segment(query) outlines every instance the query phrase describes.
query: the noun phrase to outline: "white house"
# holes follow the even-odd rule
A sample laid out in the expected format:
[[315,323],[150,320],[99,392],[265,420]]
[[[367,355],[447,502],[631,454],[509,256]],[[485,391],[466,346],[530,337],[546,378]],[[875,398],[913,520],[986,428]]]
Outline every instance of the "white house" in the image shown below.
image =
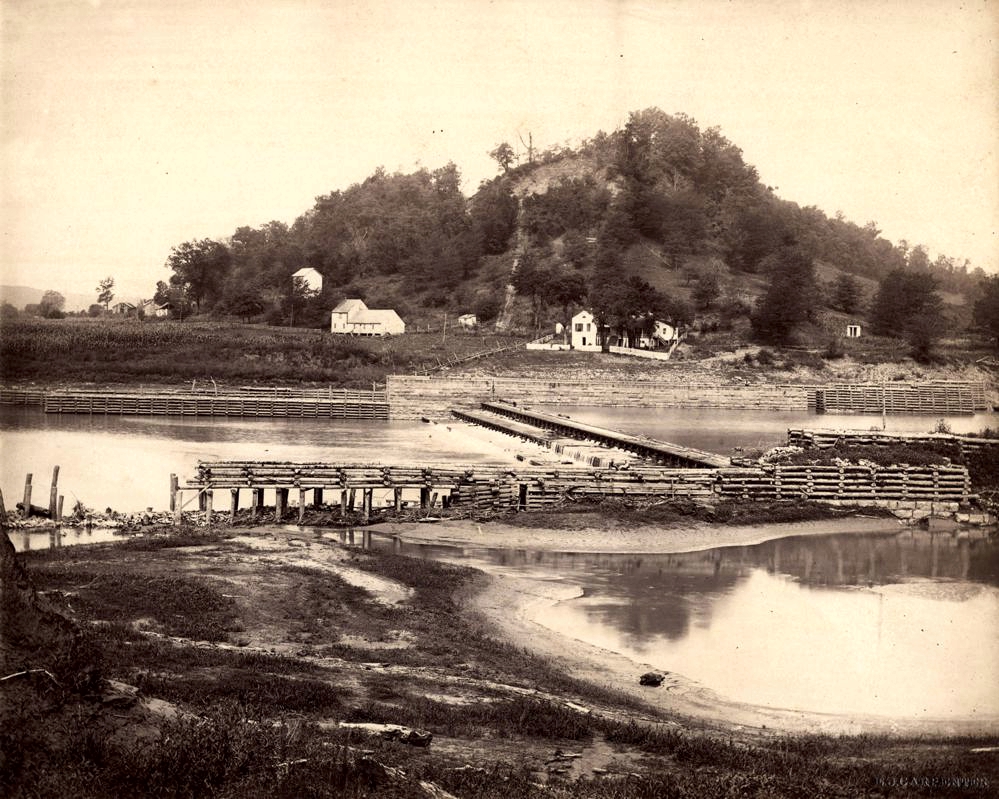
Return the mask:
[[404,334],[406,325],[394,310],[382,310],[368,309],[364,302],[359,299],[346,299],[339,303],[331,312],[331,333],[377,336]]
[[299,278],[307,289],[318,293],[322,291],[323,281],[323,276],[316,268],[306,267],[300,269],[293,273],[292,280]]
[[587,310],[583,310],[572,317],[570,329],[570,344],[573,349],[595,351],[601,350],[597,329],[593,314]]

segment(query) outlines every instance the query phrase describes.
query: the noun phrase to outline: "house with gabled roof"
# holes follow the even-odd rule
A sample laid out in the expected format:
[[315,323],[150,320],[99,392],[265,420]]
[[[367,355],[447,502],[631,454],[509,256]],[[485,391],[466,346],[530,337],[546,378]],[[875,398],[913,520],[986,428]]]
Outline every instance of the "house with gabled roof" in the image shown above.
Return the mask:
[[361,299],[344,299],[331,311],[331,333],[372,336],[398,335],[405,333],[405,323],[393,309],[369,309]]
[[299,279],[305,289],[318,293],[322,291],[323,285],[323,276],[319,271],[311,267],[303,267],[292,274],[292,280]]

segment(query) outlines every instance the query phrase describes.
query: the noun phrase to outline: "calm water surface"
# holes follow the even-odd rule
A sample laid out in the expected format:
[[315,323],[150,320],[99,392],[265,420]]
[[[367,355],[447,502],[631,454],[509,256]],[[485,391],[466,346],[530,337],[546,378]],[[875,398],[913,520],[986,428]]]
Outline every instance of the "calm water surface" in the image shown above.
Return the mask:
[[[512,437],[459,423],[426,424],[418,422],[64,415],[46,414],[36,409],[0,406],[0,487],[10,508],[22,497],[25,474],[33,473],[35,504],[46,505],[53,466],[60,465],[60,487],[67,511],[78,500],[93,509],[113,508],[119,510],[166,509],[169,498],[169,475],[174,472],[184,481],[193,477],[198,460],[230,459],[369,462],[430,464],[451,461],[470,463],[511,462],[516,453],[537,451]],[[693,409],[607,408],[557,406],[558,411],[596,424],[730,455],[735,447],[764,447],[783,443],[787,428],[796,426],[869,428],[881,419],[872,417]],[[953,417],[948,420],[955,432],[999,426],[999,415],[981,414],[971,417]],[[928,430],[937,422],[935,417],[888,417],[888,430]]]
[[785,538],[758,545],[667,555],[617,555],[466,549],[418,545],[404,547],[404,552],[475,565],[490,571],[558,581],[579,596],[538,611],[536,621],[564,635],[625,655],[638,663],[687,676],[729,699],[758,705],[841,714],[869,714],[899,718],[999,718],[999,547],[987,541],[925,532],[908,532],[892,536],[843,535]]

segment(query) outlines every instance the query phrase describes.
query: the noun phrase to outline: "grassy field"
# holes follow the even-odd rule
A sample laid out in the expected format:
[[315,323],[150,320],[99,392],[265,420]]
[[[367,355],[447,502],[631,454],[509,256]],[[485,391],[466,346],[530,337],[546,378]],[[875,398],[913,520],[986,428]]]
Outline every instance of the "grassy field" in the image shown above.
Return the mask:
[[[171,538],[136,539],[116,547],[77,547],[28,555],[25,560],[36,586],[79,625],[83,636],[72,643],[72,658],[57,650],[23,665],[49,670],[51,676],[7,682],[0,716],[0,794],[12,797],[194,796],[395,797],[457,796],[590,798],[752,796],[980,796],[999,780],[999,755],[972,753],[974,746],[995,746],[996,739],[961,739],[795,736],[705,728],[660,714],[634,699],[576,680],[566,668],[505,644],[463,609],[463,598],[482,578],[473,570],[372,552],[277,541],[260,550],[224,531],[211,535],[182,529]],[[435,736],[431,747],[415,747],[337,726],[342,722],[390,722],[428,730]],[[385,603],[376,592],[340,578],[330,565],[392,581],[410,592],[402,603]],[[137,699],[93,697],[96,675],[139,687]],[[579,753],[581,767],[559,753]]]
[[914,378],[949,379],[951,370],[994,356],[995,351],[969,338],[941,341],[935,365],[914,364],[907,359],[908,347],[903,341],[870,336],[842,342],[837,353],[827,351],[832,330],[843,326],[837,318],[806,331],[811,345],[779,350],[748,346],[749,327],[744,318],[724,327],[695,328],[669,363],[597,353],[527,351],[521,345],[539,334],[536,330],[502,334],[439,329],[383,338],[335,337],[323,330],[195,321],[180,322],[77,319],[50,320],[21,318],[0,323],[0,380],[7,382],[134,384],[216,380],[220,384],[310,385],[364,388],[383,382],[389,374],[480,372],[561,379],[614,378],[686,380],[698,369],[700,381],[738,381],[811,382],[828,380],[835,371],[841,380],[883,364]]
[[412,373],[484,351],[498,349],[525,340],[516,336],[478,335],[456,330],[416,333],[385,339],[335,337],[321,330],[203,322],[139,322],[135,320],[44,319],[22,319],[3,322],[0,332],[0,378],[8,382],[29,380],[115,383],[205,380],[287,384],[304,383],[366,388],[393,373]]

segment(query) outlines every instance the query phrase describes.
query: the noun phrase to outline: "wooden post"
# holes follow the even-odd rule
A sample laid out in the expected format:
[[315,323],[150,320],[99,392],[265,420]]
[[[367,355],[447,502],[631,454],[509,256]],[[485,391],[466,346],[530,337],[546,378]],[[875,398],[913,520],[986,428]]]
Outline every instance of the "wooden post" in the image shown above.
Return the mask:
[[306,493],[307,489],[300,487],[299,490],[299,501],[298,520],[299,524],[302,524],[304,520],[304,516],[306,501]]
[[206,508],[206,492],[202,490],[203,491],[199,491],[198,501],[199,505],[199,511],[204,512]]
[[23,518],[28,518],[31,514],[32,477],[31,473],[27,474],[24,489],[24,493],[22,514]]
[[231,490],[230,515],[230,524],[234,524],[239,504],[239,488],[232,488]]
[[170,491],[169,510],[174,513],[177,509],[178,475],[171,473],[170,478]]
[[425,509],[428,507],[430,491],[429,487],[425,486],[420,488],[420,505],[421,509]]
[[[56,520],[61,523],[63,519],[63,512],[64,496],[60,495],[57,500],[56,515]],[[0,509],[2,509],[2,498],[0,498]]]
[[341,490],[340,503],[340,514],[342,518],[345,518],[347,514],[348,493],[346,489]]
[[433,508],[436,506],[437,501],[438,497],[438,493],[434,492],[431,497],[430,502],[430,507]]
[[56,518],[56,512],[58,500],[58,477],[60,468],[57,464],[53,469],[52,483],[51,484],[48,511],[49,509],[49,518],[53,520]]
[[324,494],[322,487],[317,487],[313,489],[313,504],[315,507],[319,507],[323,504]]
[[260,508],[263,504],[263,489],[253,488],[251,491],[251,519],[256,520],[258,516]]
[[287,502],[289,489],[285,488],[275,488],[275,520],[279,522],[281,521],[286,511]]
[[205,505],[206,523],[210,525],[212,521],[213,505],[213,489],[209,489],[203,493]]
[[176,524],[182,522],[182,509],[183,505],[182,500],[183,496],[182,491],[178,488],[176,492],[176,501],[173,509],[174,517],[174,523]]
[[401,511],[402,505],[402,488],[396,487],[394,490],[394,510],[397,512]]
[[373,489],[367,488],[362,490],[362,517],[365,522],[369,521],[373,498]]

